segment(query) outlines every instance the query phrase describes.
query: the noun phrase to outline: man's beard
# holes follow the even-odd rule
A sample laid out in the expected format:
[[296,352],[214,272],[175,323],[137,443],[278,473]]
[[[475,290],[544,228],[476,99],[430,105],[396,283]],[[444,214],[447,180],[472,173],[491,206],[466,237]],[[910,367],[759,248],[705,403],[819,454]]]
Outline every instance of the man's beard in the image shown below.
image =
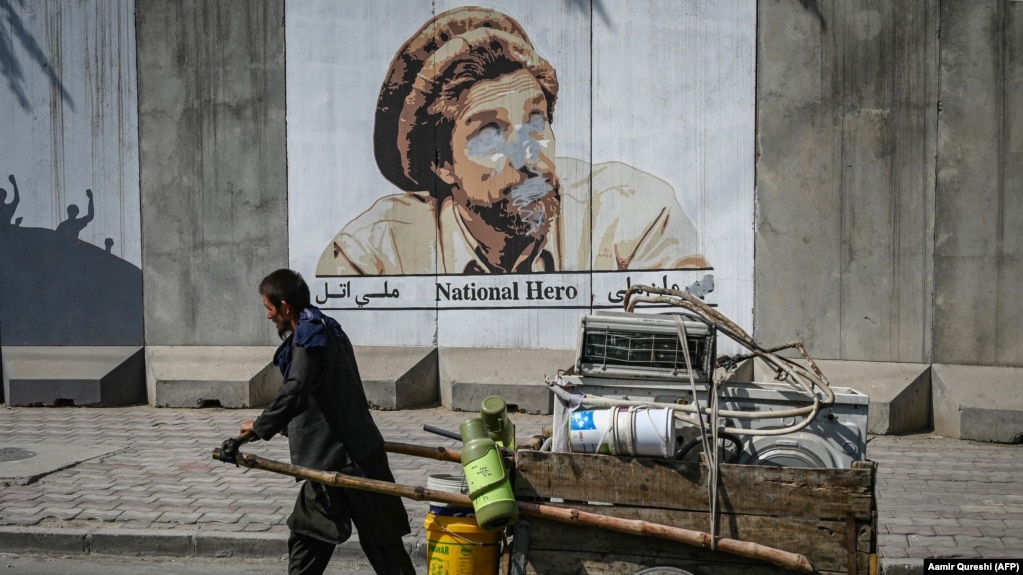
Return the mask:
[[535,176],[520,185],[506,189],[501,200],[490,204],[484,204],[468,202],[467,208],[479,216],[482,221],[496,230],[505,231],[510,237],[529,237],[537,240],[542,238],[549,228],[549,224],[556,216],[560,197],[557,189],[541,176]]

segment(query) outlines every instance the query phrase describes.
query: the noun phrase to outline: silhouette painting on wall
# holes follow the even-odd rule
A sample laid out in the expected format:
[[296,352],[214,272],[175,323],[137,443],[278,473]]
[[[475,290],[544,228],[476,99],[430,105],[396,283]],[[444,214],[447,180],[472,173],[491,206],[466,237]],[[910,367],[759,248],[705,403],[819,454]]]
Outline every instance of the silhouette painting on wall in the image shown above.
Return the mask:
[[[13,196],[11,202],[7,203],[7,190],[0,187],[0,226],[4,226],[11,225],[14,216],[17,210],[18,205],[20,201],[20,195],[16,180],[13,174],[8,178],[13,188]],[[20,219],[14,221],[14,225],[19,225]]]
[[135,2],[128,0],[93,2],[64,2],[60,0],[0,0],[0,114],[3,118],[0,141],[0,243],[0,341],[6,346],[137,346],[143,343],[141,263],[141,213],[136,44],[134,29]]
[[498,11],[476,7],[463,7],[439,14],[425,23],[394,55],[378,96],[374,130],[374,152],[379,171],[403,192],[385,196],[345,225],[318,257],[317,276],[527,273],[635,270],[711,269],[700,249],[697,231],[668,183],[621,162],[593,164],[557,155],[552,127],[559,86],[555,70],[534,48],[519,22]]
[[59,223],[56,229],[58,233],[63,234],[73,239],[77,239],[80,233],[95,216],[92,189],[87,189],[86,194],[88,201],[87,215],[79,219],[78,215],[80,211],[77,205],[71,203],[66,209],[68,219]]
[[[142,296],[141,269],[109,252],[114,241],[107,237],[105,249],[78,239],[79,234],[94,218],[95,210],[92,190],[87,190],[88,204],[86,216],[80,217],[77,205],[67,207],[68,219],[59,223],[55,230],[11,224],[21,196],[14,175],[8,178],[14,188],[13,202],[3,204],[0,221],[0,276],[5,296],[4,305],[0,307],[3,345],[141,345],[143,341],[142,324]],[[0,189],[0,197],[6,197],[6,190]]]

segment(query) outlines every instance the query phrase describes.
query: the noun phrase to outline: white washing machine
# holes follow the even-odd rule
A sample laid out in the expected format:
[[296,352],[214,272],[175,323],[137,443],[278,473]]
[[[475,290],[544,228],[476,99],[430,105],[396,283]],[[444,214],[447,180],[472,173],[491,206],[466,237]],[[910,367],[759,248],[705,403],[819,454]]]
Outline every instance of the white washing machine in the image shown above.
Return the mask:
[[[821,406],[813,420],[800,430],[779,435],[736,435],[743,445],[737,463],[796,467],[829,468],[850,468],[853,461],[866,459],[866,435],[869,397],[851,388],[831,387],[836,399],[831,405]],[[776,430],[790,427],[801,421],[802,417],[771,417],[772,412],[811,405],[809,396],[785,385],[759,382],[726,382],[719,391],[719,410],[755,413],[757,418],[721,418],[718,426],[754,430]],[[655,402],[661,404],[691,405],[693,401],[690,390],[678,382],[648,381],[572,377],[580,392],[609,399]],[[679,422],[677,434],[680,449],[699,436],[698,428]],[[702,407],[708,406],[706,385],[697,385],[697,400]]]
[[[738,463],[795,467],[851,468],[852,462],[866,459],[866,434],[869,397],[851,388],[831,387],[836,399],[831,405],[821,407],[816,416],[807,426],[797,431],[780,435],[756,436],[742,435],[744,447]],[[725,423],[743,429],[768,430],[790,427],[799,421],[799,417],[771,418],[769,412],[809,404],[807,395],[796,391],[790,387],[767,383],[730,383],[724,386],[719,401],[722,409],[741,411],[753,411],[766,417],[754,419],[735,418]],[[823,395],[818,392],[818,397],[823,400]]]

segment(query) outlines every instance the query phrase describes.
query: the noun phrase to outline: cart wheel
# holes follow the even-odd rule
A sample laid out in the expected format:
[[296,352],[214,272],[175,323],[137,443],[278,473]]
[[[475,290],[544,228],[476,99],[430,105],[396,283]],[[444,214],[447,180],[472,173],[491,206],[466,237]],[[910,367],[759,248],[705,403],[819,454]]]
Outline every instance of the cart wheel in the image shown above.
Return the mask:
[[679,568],[658,566],[656,567],[646,568],[636,572],[634,575],[692,575],[692,573],[688,571]]

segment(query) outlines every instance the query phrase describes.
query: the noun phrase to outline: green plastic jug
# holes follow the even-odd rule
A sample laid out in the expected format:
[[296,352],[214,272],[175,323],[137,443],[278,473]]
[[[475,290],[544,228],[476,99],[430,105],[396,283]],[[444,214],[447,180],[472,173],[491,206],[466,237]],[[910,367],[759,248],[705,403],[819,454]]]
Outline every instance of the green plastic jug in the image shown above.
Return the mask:
[[505,470],[497,444],[490,437],[481,418],[472,418],[462,423],[460,427],[463,444],[461,460],[474,510],[477,524],[484,529],[499,529],[518,520],[518,508],[508,476]]
[[490,438],[506,449],[516,450],[515,427],[507,415],[507,405],[504,399],[498,396],[489,396],[482,401],[481,408],[481,416]]

